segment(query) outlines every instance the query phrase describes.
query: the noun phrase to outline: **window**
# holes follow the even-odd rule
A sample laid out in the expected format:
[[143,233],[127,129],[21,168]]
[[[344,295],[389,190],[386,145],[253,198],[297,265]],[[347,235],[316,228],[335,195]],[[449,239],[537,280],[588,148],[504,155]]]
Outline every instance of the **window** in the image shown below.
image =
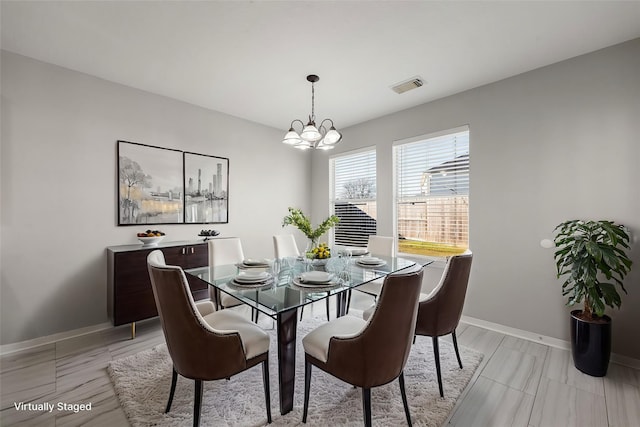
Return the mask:
[[401,141],[394,147],[396,182],[396,224],[399,252],[435,256],[448,256],[462,252],[468,248],[469,228],[469,129],[465,127],[438,134]]
[[333,232],[335,245],[366,247],[369,235],[376,234],[376,219],[377,215],[376,196],[376,154],[375,149],[366,150],[339,156],[330,159],[330,175],[332,179],[331,188],[331,204],[332,212],[340,218],[340,222],[335,226]]

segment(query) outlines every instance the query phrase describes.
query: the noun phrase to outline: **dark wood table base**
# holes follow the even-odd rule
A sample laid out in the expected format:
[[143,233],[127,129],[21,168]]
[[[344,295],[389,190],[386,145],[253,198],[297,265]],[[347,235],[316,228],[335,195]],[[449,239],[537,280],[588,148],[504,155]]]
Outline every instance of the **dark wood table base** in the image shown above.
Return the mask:
[[[279,380],[280,410],[282,415],[290,412],[293,408],[295,377],[295,361],[296,345],[297,323],[297,310],[293,309],[278,314],[277,321]],[[348,293],[346,291],[336,294],[336,311],[338,317],[346,315]]]
[[296,342],[297,320],[297,309],[293,309],[279,313],[277,317],[278,351],[279,379],[280,411],[282,415],[290,412],[293,408],[295,377],[295,364]]

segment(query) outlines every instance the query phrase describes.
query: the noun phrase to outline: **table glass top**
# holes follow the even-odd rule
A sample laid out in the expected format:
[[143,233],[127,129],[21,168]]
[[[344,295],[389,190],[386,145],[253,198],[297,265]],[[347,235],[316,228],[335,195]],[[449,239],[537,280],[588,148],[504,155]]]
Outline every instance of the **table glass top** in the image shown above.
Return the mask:
[[[325,260],[308,261],[297,258],[285,258],[277,260],[269,260],[268,267],[248,268],[241,264],[189,269],[185,269],[185,273],[197,277],[223,292],[238,298],[244,303],[270,316],[320,300],[379,278],[415,265],[414,261],[397,257],[375,257],[381,261],[375,265],[362,265],[366,258],[336,257]],[[234,280],[239,274],[246,275],[259,274],[260,270],[268,273],[275,279],[262,286],[255,284],[241,284]],[[331,285],[300,283],[302,275],[311,271],[322,271],[331,274]]]

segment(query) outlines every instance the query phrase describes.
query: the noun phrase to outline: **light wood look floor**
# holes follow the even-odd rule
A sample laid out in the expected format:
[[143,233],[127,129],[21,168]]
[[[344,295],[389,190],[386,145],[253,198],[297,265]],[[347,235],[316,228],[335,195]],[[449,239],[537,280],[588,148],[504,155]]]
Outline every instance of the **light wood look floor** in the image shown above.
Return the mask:
[[[628,427],[640,426],[640,371],[611,363],[607,377],[595,378],[582,374],[574,368],[569,352],[462,323],[458,330],[458,344],[484,353],[484,359],[448,420],[447,426],[512,426],[535,427],[603,426]],[[0,425],[51,426],[127,426],[128,422],[120,406],[106,370],[108,362],[152,347],[164,342],[159,320],[155,319],[138,324],[137,337],[131,341],[129,328],[125,326],[4,356],[0,362],[1,411]],[[91,412],[71,412],[17,411],[13,405],[20,402],[93,403]],[[354,297],[352,315],[373,301],[360,293],[361,297]],[[323,316],[325,307],[322,301],[305,310],[305,316]],[[261,318],[261,326],[273,328],[271,319]]]

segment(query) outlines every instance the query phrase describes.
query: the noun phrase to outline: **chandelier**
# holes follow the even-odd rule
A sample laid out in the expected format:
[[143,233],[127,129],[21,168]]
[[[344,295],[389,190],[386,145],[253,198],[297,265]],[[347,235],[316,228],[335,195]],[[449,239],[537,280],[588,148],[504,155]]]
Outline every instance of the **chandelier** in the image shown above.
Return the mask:
[[[316,75],[308,75],[306,79],[312,84],[312,110],[306,127],[301,120],[296,119],[291,122],[291,125],[282,142],[284,143],[303,150],[312,148],[325,150],[334,148],[334,145],[338,143],[342,139],[342,135],[335,128],[332,120],[327,118],[322,121],[316,128],[314,108],[315,94],[314,89],[314,85],[320,78]],[[300,124],[301,131],[299,134],[294,128],[295,122]],[[326,122],[330,123],[330,128],[325,127]]]

